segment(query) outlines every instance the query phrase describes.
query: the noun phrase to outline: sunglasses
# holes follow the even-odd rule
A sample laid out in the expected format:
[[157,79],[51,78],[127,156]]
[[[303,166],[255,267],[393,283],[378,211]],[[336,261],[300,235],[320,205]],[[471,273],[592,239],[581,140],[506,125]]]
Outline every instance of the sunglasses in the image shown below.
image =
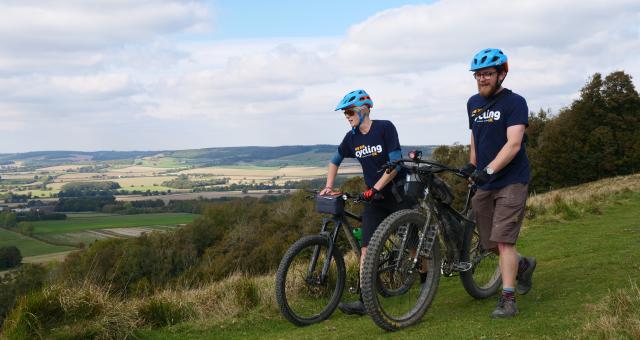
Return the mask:
[[344,115],[350,117],[360,112],[360,108],[352,108],[344,110]]

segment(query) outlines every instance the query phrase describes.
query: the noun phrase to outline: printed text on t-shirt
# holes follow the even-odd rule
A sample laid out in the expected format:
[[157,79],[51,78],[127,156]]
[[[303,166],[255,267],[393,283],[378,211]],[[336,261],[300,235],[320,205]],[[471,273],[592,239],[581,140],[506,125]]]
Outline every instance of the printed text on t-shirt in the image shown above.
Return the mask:
[[363,158],[371,156],[375,156],[380,153],[382,152],[382,146],[380,145],[370,146],[372,145],[361,145],[355,148],[355,156],[358,158]]
[[476,117],[475,118],[475,122],[481,123],[483,122],[487,122],[491,123],[495,120],[500,120],[501,115],[501,111],[486,111]]

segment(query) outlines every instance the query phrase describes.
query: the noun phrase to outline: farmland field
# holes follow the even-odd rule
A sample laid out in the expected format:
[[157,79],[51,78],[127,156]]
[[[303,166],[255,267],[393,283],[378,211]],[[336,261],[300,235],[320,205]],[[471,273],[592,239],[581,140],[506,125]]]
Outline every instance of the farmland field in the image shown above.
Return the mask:
[[9,246],[17,246],[23,257],[40,255],[68,251],[76,248],[65,246],[59,246],[53,245],[16,233],[0,228],[0,247]]
[[124,215],[116,215],[90,214],[86,216],[82,216],[82,214],[73,214],[67,220],[43,221],[33,222],[35,235],[39,235],[61,233],[68,233],[94,229],[129,227],[156,226],[164,226],[182,224],[188,223],[192,221],[198,216],[197,214],[177,213],[158,213],[156,214]]

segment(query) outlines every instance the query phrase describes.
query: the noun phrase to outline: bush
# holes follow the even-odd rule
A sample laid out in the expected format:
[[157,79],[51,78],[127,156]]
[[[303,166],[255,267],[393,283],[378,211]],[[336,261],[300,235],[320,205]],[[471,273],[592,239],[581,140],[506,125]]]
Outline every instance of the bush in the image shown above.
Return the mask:
[[173,302],[168,299],[155,297],[147,300],[138,308],[138,314],[144,324],[154,327],[161,327],[173,325],[188,319],[194,314],[191,307],[178,302]]
[[43,266],[34,264],[24,264],[14,271],[1,277],[0,280],[0,326],[4,319],[14,306],[17,298],[42,288],[46,274],[46,270]]
[[58,290],[49,289],[32,293],[20,299],[16,307],[5,321],[4,326],[4,332],[8,339],[26,339],[41,338],[44,332],[63,319],[65,313],[60,303],[60,296]]
[[18,303],[4,323],[3,328],[5,337],[11,339],[53,338],[58,339],[123,339],[130,338],[139,324],[136,318],[135,310],[123,302],[110,297],[106,290],[90,285],[76,287],[53,286],[27,295],[19,299]]
[[19,249],[15,246],[10,246],[6,247],[0,247],[0,270],[6,269],[13,268],[19,265],[22,260],[22,256]]

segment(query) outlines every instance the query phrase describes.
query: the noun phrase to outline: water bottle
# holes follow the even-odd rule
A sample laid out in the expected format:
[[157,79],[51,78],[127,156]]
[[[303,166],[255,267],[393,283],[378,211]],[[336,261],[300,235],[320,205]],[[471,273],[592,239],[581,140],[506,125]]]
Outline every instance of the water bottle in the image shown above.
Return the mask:
[[361,228],[354,228],[352,232],[359,246],[361,246],[362,243],[361,238],[362,240],[362,233]]

